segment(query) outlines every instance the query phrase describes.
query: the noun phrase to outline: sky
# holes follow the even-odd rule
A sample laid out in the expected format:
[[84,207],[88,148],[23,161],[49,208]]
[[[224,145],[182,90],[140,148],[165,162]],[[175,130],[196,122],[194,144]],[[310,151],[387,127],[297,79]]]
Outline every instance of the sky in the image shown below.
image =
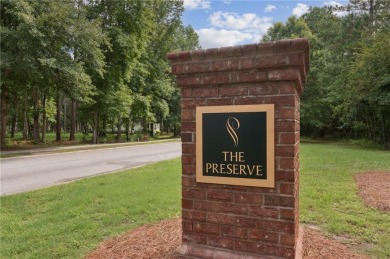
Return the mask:
[[182,19],[184,26],[191,25],[197,33],[199,37],[199,42],[203,49],[257,43],[272,25],[277,22],[286,22],[289,16],[294,15],[298,17],[309,11],[309,6],[314,6],[321,7],[325,5],[344,5],[349,1],[345,0],[316,0],[312,1],[306,0],[275,0],[271,1],[267,0],[184,0],[184,6],[185,10]]

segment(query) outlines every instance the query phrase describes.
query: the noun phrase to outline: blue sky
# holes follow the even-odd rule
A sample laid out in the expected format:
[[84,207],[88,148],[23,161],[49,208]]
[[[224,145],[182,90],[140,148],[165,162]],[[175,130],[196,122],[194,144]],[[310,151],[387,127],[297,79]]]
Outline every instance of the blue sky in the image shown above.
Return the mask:
[[195,29],[199,36],[199,41],[203,49],[209,48],[238,45],[259,42],[262,36],[273,23],[280,22],[285,22],[289,16],[293,15],[300,16],[309,10],[309,6],[316,6],[321,7],[325,5],[344,5],[349,1],[345,0],[317,0],[313,1],[305,0],[275,0],[271,1],[267,0],[184,0],[185,11],[182,17],[183,25],[190,25]]

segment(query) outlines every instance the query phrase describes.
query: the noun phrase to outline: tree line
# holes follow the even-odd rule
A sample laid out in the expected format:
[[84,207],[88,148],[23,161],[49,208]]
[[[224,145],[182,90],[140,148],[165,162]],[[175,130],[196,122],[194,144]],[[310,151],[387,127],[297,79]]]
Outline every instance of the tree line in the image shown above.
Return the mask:
[[301,101],[301,133],[308,136],[321,137],[367,139],[387,147],[390,145],[390,0],[350,0],[349,5],[317,8],[315,7],[301,17],[290,16],[286,23],[279,22],[274,24],[263,37],[262,41],[271,41],[289,38],[305,37],[309,39],[310,45],[310,70]]
[[119,141],[123,128],[128,135],[134,123],[141,123],[146,131],[148,123],[163,122],[165,126],[174,129],[180,125],[179,92],[170,73],[170,66],[165,56],[169,51],[195,49],[200,48],[197,35],[192,27],[183,25],[180,19],[183,11],[183,1],[145,0],[63,0],[59,1],[43,0],[38,1],[24,0],[1,0],[1,147],[5,147],[7,132],[13,137],[16,130],[22,130],[24,139],[31,139],[36,143],[46,141],[46,131],[56,131],[56,141],[61,141],[61,131],[66,128],[70,133],[70,140],[74,140],[76,131],[93,132],[92,142],[97,143],[108,127],[115,127]]
[[[43,0],[0,0],[1,8],[1,125],[1,147],[5,147],[7,131],[12,137],[16,130],[22,130],[24,139],[31,139],[35,142],[45,142],[47,131],[56,131],[56,140],[61,140],[61,130],[70,131],[70,140],[74,140],[76,131],[93,133],[92,143],[97,143],[108,128],[115,128],[119,142],[123,130],[128,137],[134,123],[140,123],[146,131],[149,123],[163,122],[166,128],[177,129],[180,125],[180,94],[170,73],[170,66],[166,58],[166,53],[175,50],[188,50],[200,48],[197,34],[190,26],[184,27],[180,19],[183,11],[183,1],[146,0],[63,0],[59,1]],[[263,37],[262,42],[301,37],[308,38],[310,43],[310,70],[301,101],[301,133],[306,136],[321,137],[366,139],[390,147],[390,0],[350,0],[349,5],[341,6],[315,7],[301,17],[292,16],[284,23],[276,22]]]

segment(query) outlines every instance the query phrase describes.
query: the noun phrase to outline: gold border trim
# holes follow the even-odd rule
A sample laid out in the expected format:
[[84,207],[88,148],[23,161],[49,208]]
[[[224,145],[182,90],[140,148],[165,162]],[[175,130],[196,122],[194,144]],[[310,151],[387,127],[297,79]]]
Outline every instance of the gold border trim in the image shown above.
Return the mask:
[[[274,112],[274,104],[263,104],[261,105],[250,105],[228,106],[212,106],[196,107],[196,182],[217,184],[234,185],[260,187],[275,188],[275,134],[274,119],[275,121]],[[202,141],[203,137],[202,126],[202,115],[205,113],[230,113],[245,112],[266,112],[267,122],[267,134],[266,138],[267,144],[267,179],[249,179],[224,177],[203,176],[202,172],[203,154],[203,150]]]

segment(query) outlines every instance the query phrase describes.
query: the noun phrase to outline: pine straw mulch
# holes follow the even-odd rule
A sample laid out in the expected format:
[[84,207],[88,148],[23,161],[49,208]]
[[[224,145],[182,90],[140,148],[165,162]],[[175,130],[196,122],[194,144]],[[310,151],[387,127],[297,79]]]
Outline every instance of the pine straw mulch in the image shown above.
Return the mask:
[[[181,243],[181,218],[174,218],[176,219],[165,220],[155,224],[145,225],[116,238],[104,242],[86,258],[91,259],[104,259],[108,258],[112,259],[127,258],[148,259],[152,258],[165,259],[175,258],[175,250]],[[305,226],[304,230],[303,247],[303,258],[308,259],[326,258],[339,259],[366,259],[370,257],[357,254],[345,245],[333,239],[326,237],[319,232]],[[368,206],[377,208],[390,213],[390,173],[382,172],[369,172],[355,175],[355,180],[359,189],[359,195]]]
[[355,181],[358,187],[359,195],[366,205],[370,207],[385,211],[385,212],[390,213],[390,172],[367,172],[363,173],[355,174]]
[[[175,250],[181,243],[181,218],[161,221],[160,223],[143,226],[116,238],[104,242],[86,258],[91,259],[112,259],[127,258],[148,259],[152,258],[165,259],[170,259],[175,257]],[[369,258],[353,252],[346,246],[334,240],[325,237],[317,231],[305,227],[303,242],[303,252],[304,258],[310,259],[319,258],[346,259],[366,259]]]
[[91,259],[97,259],[108,258],[113,259],[126,258],[147,259],[152,258],[165,259],[174,258],[175,250],[181,243],[181,218],[174,218],[176,219],[165,220],[158,223],[142,226],[121,236],[115,238],[104,242],[86,258]]

